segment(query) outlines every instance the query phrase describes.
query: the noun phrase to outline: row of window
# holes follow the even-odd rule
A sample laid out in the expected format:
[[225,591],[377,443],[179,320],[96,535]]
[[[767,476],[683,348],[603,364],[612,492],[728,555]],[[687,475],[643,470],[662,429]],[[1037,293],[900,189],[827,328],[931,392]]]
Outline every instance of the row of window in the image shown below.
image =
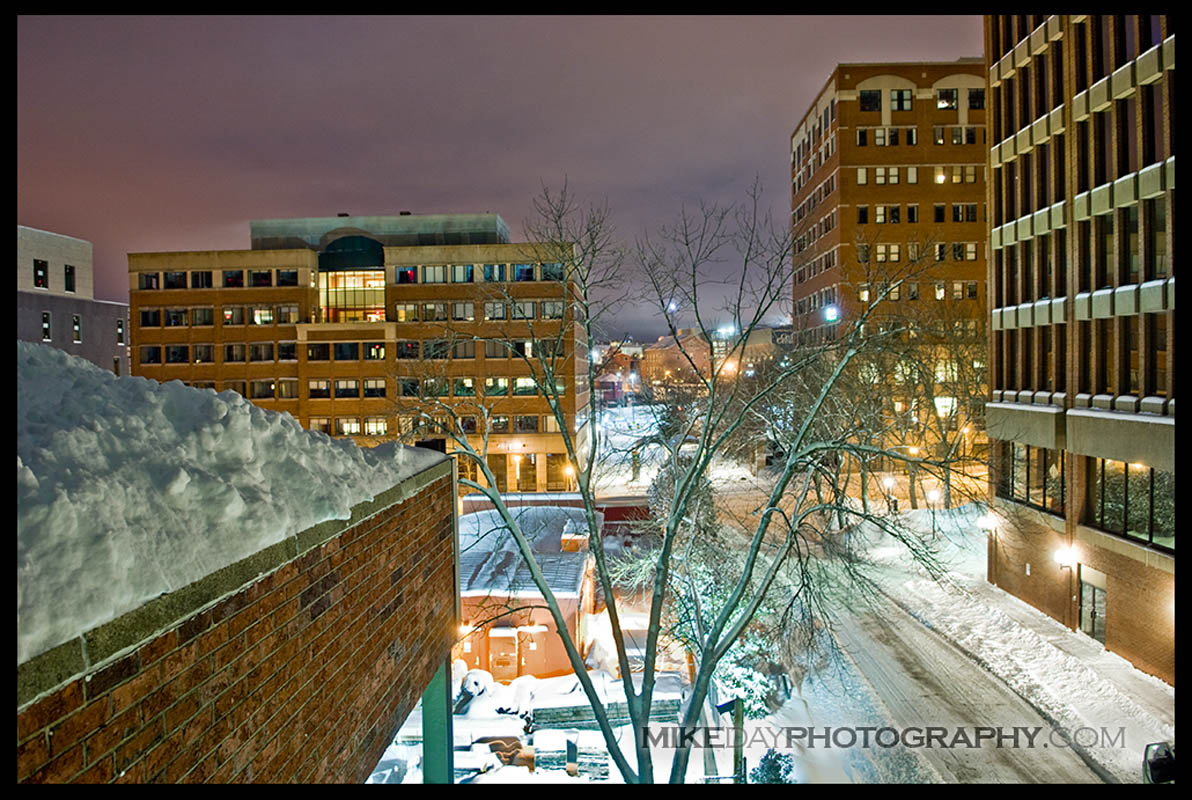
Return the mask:
[[[881,167],[856,167],[856,185],[870,185],[869,176],[872,171],[874,185],[898,185],[904,169],[907,184],[917,184],[919,167],[915,166],[901,167],[897,166],[885,166]],[[957,184],[978,182],[978,167],[974,165],[956,165],[948,166],[924,167],[933,170],[933,183],[940,185],[948,183]]]
[[[879,90],[859,90],[859,110],[863,112],[882,111],[883,93],[888,91],[891,111],[913,111],[913,89]],[[961,90],[954,88],[942,88],[935,91],[935,109],[940,110],[953,110],[959,108]],[[979,110],[984,108],[986,91],[982,88],[967,89],[967,101],[969,110]]]
[[[338,436],[388,436],[390,430],[389,419],[382,417],[334,417],[310,417],[308,429]],[[552,416],[524,415],[497,415],[488,417],[489,432],[498,434],[521,433],[558,432],[557,420]],[[396,418],[395,435],[405,435],[418,431],[442,434],[449,425],[447,419],[433,424],[418,417],[401,416]],[[465,415],[456,418],[455,425],[457,432],[468,435],[480,433],[480,420],[477,416]]]
[[[862,243],[856,245],[858,263],[870,263],[871,256],[877,263],[900,262],[902,255],[902,249],[900,244],[881,243],[877,244]],[[978,257],[978,242],[956,242],[951,244],[951,259],[956,262],[965,261],[976,261]],[[948,257],[949,243],[937,243],[931,246],[931,254],[936,262],[944,262]],[[922,245],[915,241],[907,244],[907,259],[913,263],[923,258]]]
[[[50,285],[48,260],[33,259],[33,286],[36,288],[49,289]],[[76,293],[76,269],[74,265],[64,264],[63,285],[64,292]]]
[[[898,224],[902,221],[901,206],[896,204],[886,205],[873,205],[872,223],[877,224]],[[960,223],[979,222],[977,202],[951,204],[951,222]],[[933,204],[933,223],[944,223],[948,221],[947,204]],[[906,222],[912,224],[920,222],[919,204],[907,204]],[[857,210],[857,224],[868,224],[871,220],[869,205],[858,205]]]
[[560,281],[564,279],[565,271],[561,263],[501,263],[477,265],[471,264],[436,265],[397,267],[394,282],[398,284],[415,284],[475,283],[478,277],[487,283],[550,281]]
[[804,266],[800,268],[796,271],[796,284],[800,284],[820,273],[837,265],[837,250],[834,249],[830,251],[812,259]]
[[[397,340],[393,345],[395,358],[402,360],[417,360],[474,359],[478,353],[477,342],[486,359],[529,358],[550,358],[561,353],[561,345],[553,340],[515,339],[462,340],[432,339],[428,340]],[[386,359],[386,342],[318,342],[306,344],[307,362],[327,362],[379,361]],[[278,342],[229,343],[223,344],[223,363],[298,361],[297,341]],[[162,364],[215,363],[216,344],[185,344],[145,345],[140,347],[140,364]],[[43,337],[49,337],[47,313],[43,318]],[[76,341],[81,341],[81,329],[76,315]]]
[[140,328],[169,327],[213,327],[218,316],[224,326],[294,324],[302,322],[297,304],[272,306],[268,305],[181,308],[140,308]]
[[[920,299],[920,286],[918,282],[903,282],[889,287],[886,299],[896,301],[903,299],[904,292],[906,300],[913,301]],[[951,300],[978,299],[979,281],[951,281]],[[874,300],[880,295],[885,287],[865,282],[858,284],[858,298],[860,302],[867,303],[871,301],[871,292]],[[944,300],[948,298],[947,281],[935,281],[933,287],[935,300]],[[977,320],[970,320],[975,326]]]
[[[43,341],[48,342],[52,342],[52,316],[51,312],[42,312],[41,324]],[[82,343],[82,325],[81,316],[77,314],[71,314],[72,328],[72,339],[74,343]],[[118,320],[117,329],[118,343],[123,343],[123,320]]]
[[[224,326],[297,324],[303,322],[296,304],[274,306],[264,305],[208,307],[176,308],[141,308],[139,325],[143,328],[170,327],[202,327],[213,326],[218,316]],[[527,300],[507,302],[487,302],[482,304],[483,320],[492,321],[517,320],[556,320],[564,318],[565,302],[560,300]],[[476,321],[476,304],[469,302],[446,303],[438,302],[421,303],[400,303],[395,305],[391,321],[402,322],[429,321]]]
[[[477,321],[476,304],[469,302],[426,302],[422,303],[399,303],[395,305],[391,321],[402,322],[462,321],[467,322]],[[565,302],[561,300],[525,300],[505,302],[486,302],[482,304],[483,320],[488,321],[521,320],[556,320],[564,318]]]
[[221,288],[238,288],[285,287],[298,286],[298,269],[228,269],[216,272],[211,270],[147,272],[138,273],[138,288],[142,290],[175,289],[207,289],[216,288],[214,276],[219,275]]
[[[489,377],[482,379],[469,377],[449,378],[444,377],[428,378],[393,378],[398,397],[415,398],[534,397],[540,396],[539,386],[532,377]],[[312,379],[307,380],[307,398],[312,400],[327,399],[375,399],[388,397],[388,379],[381,377],[368,378]],[[295,378],[264,378],[258,379],[224,381],[224,387],[239,391],[250,399],[300,399],[300,381]],[[566,394],[565,384],[559,379],[551,396],[562,397]],[[214,388],[214,381],[196,381],[191,384],[197,388]]]

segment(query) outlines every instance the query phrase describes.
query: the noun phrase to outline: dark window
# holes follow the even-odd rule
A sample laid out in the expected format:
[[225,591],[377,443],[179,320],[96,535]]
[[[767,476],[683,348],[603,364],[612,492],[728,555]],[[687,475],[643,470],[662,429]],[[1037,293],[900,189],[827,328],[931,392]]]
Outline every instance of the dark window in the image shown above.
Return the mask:
[[[33,285],[37,288],[49,288],[48,275],[48,262],[44,260],[34,259],[33,266]],[[155,287],[146,287],[143,285],[139,288],[157,288]],[[142,285],[144,282],[142,274]]]
[[72,265],[64,265],[64,291],[74,293],[76,290],[76,268]]
[[168,364],[184,364],[189,362],[189,347],[186,345],[170,345],[165,347],[165,362]]
[[405,360],[417,360],[420,356],[420,345],[419,341],[406,341],[398,340],[395,345],[395,358]]
[[277,286],[283,287],[298,286],[298,270],[279,270],[277,272]]
[[142,346],[140,349],[140,364],[161,364],[162,360],[161,346]]
[[141,327],[161,327],[161,309],[141,309],[140,314],[140,323]]
[[564,269],[562,264],[558,263],[543,263],[541,266],[541,280],[546,281],[562,281],[564,278]]
[[359,387],[359,382],[354,379],[335,380],[335,398],[357,398],[360,396]]
[[368,342],[364,344],[364,360],[384,360],[385,356],[385,346],[384,342]]
[[307,361],[329,361],[331,356],[329,343],[308,343],[307,348]]
[[244,270],[223,270],[223,286],[226,288],[240,288],[244,287]]
[[417,283],[417,272],[416,267],[398,267],[395,273],[395,282],[398,284],[413,284]]
[[513,264],[513,279],[515,282],[534,281],[534,264]]
[[138,287],[142,290],[157,290],[159,287],[159,274],[155,272],[153,273],[139,273],[139,278]]
[[198,289],[202,289],[213,288],[213,275],[211,271],[194,271],[190,273],[190,282],[191,288]]
[[269,287],[273,285],[271,270],[249,270],[250,284],[253,287]]
[[280,361],[297,361],[297,342],[279,342],[277,345],[277,359]]
[[982,88],[968,89],[968,108],[971,110],[983,110],[985,106],[985,90]]
[[401,378],[397,380],[400,397],[417,397],[419,394],[419,379],[415,378]]
[[448,358],[449,350],[449,342],[444,339],[434,339],[425,341],[424,350],[424,359],[438,360]]
[[864,112],[877,111],[881,110],[881,90],[863,90],[859,92],[860,110]]
[[187,273],[183,271],[163,272],[163,287],[166,289],[187,289]]
[[333,347],[334,353],[334,359],[337,361],[354,361],[359,360],[359,342],[336,342]]

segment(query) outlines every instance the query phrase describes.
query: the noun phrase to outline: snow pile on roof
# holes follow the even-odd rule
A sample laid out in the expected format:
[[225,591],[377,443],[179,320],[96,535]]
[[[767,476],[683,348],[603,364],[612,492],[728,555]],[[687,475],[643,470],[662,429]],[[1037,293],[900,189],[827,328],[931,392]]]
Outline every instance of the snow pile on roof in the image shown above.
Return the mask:
[[[459,516],[460,566],[460,593],[465,596],[486,596],[492,594],[515,596],[540,596],[514,537],[495,508]],[[561,541],[564,533],[587,537],[588,531],[585,512],[583,508],[550,506],[521,506],[510,509],[510,513],[536,554],[535,559],[555,596],[578,596],[587,561],[587,551],[561,552]],[[603,525],[603,514],[595,512],[597,528]]]
[[236,393],[193,389],[175,381],[163,384],[141,378],[117,377],[83,360],[43,345],[18,342],[18,563],[18,664],[48,649],[327,519],[349,519],[351,508],[447,457],[435,452],[388,444],[370,450],[302,428],[292,416],[256,407]]

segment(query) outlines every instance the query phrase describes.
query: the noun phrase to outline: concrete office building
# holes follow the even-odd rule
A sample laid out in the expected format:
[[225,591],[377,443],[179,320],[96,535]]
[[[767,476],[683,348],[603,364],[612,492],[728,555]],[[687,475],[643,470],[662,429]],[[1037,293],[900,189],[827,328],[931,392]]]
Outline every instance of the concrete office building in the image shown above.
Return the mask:
[[1079,628],[1149,673],[1174,682],[1175,423],[1174,316],[1174,20],[1164,15],[986,15],[985,40],[990,102],[990,357],[992,400],[987,409],[994,503],[1004,520],[990,534],[988,579],[1072,628]]
[[17,272],[18,340],[46,343],[121,375],[129,372],[128,304],[94,299],[93,247],[90,242],[73,237],[17,225]]
[[[234,389],[264,407],[290,412],[304,426],[368,445],[398,437],[450,452],[451,439],[418,423],[421,410],[456,425],[482,453],[482,436],[488,432],[487,460],[502,491],[559,491],[572,488],[573,475],[555,414],[530,375],[542,372],[542,354],[553,367],[564,423],[573,434],[586,413],[586,355],[566,295],[564,258],[545,244],[510,243],[507,225],[498,215],[401,215],[384,217],[348,216],[251,222],[250,250],[129,253],[130,297],[134,339],[134,374],[219,390]],[[461,476],[476,476],[470,460],[460,459]]]

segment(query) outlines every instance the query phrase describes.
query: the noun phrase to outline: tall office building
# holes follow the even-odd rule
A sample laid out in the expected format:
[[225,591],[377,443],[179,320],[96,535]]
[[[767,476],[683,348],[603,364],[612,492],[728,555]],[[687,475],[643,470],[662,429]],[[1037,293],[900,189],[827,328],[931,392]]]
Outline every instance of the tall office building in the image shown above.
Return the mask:
[[1079,628],[1149,673],[1174,682],[1174,381],[1174,19],[1165,15],[996,15],[984,17],[990,123],[990,357],[992,400],[986,411],[992,446],[991,487],[1005,522],[990,534],[988,579],[1072,628]]
[[[420,411],[457,427],[483,453],[502,491],[554,491],[572,488],[572,471],[560,431],[575,433],[587,411],[586,357],[568,298],[564,259],[547,244],[510,243],[507,225],[498,215],[402,215],[385,217],[339,217],[252,221],[250,250],[129,254],[134,374],[219,390],[233,389],[266,408],[290,412],[303,426],[370,445],[401,436],[450,452],[451,438],[418,422]],[[551,366],[563,417],[562,426],[538,386],[545,380],[544,365]],[[461,474],[476,477],[473,463],[460,458]]]
[[[794,239],[793,338],[795,347],[830,341],[867,311],[866,333],[898,331],[898,342],[872,353],[873,395],[882,397],[882,443],[911,458],[932,456],[973,463],[984,443],[980,416],[986,393],[986,356],[983,342],[986,266],[986,89],[982,59],[974,57],[951,62],[839,64],[791,136],[792,222]],[[867,469],[906,469],[903,462],[870,460]]]
[[94,299],[93,243],[79,238],[17,225],[17,306],[18,340],[44,343],[85,359],[118,375],[129,374],[128,304]]

